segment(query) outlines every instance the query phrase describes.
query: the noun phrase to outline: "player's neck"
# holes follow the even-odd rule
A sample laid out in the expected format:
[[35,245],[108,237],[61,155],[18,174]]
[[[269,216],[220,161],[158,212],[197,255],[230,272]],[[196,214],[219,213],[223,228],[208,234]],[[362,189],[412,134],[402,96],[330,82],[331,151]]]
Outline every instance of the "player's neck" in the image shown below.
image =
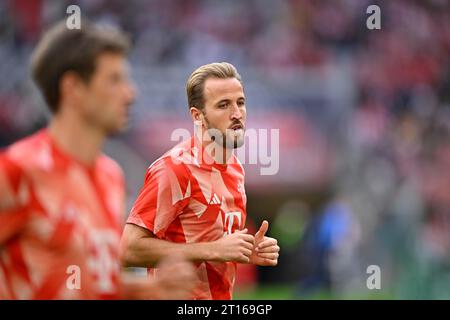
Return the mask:
[[205,137],[209,137],[208,135],[204,135],[204,131],[202,130],[195,131],[196,141],[201,143],[203,151],[207,153],[209,157],[213,159],[215,163],[220,164],[228,164],[230,159],[233,154],[233,150],[222,147],[218,145],[213,141],[209,138],[205,139]]
[[230,159],[231,158],[233,154],[233,150],[231,149],[224,148],[217,145],[213,147],[207,147],[212,143],[216,143],[212,141],[202,141],[205,152],[207,152],[210,157],[212,157],[217,164],[228,164]]
[[75,117],[67,115],[59,114],[53,117],[48,127],[49,133],[57,146],[59,148],[65,153],[86,165],[90,166],[94,164],[97,157],[101,151],[101,149],[105,136],[96,128],[88,126]]

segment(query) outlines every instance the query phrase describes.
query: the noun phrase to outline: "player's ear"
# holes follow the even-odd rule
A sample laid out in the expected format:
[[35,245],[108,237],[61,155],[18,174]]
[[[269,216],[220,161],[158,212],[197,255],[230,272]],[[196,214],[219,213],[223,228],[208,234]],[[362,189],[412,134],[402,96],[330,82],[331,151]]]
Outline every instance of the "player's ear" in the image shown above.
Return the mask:
[[70,71],[67,71],[61,76],[60,81],[60,100],[66,99],[70,99],[71,100],[76,96],[80,94],[80,90],[83,83],[83,81],[80,77],[79,75],[74,72]]
[[203,114],[202,113],[199,109],[194,106],[190,108],[190,110],[191,116],[194,123],[197,124],[200,122],[201,125],[201,123],[203,118]]

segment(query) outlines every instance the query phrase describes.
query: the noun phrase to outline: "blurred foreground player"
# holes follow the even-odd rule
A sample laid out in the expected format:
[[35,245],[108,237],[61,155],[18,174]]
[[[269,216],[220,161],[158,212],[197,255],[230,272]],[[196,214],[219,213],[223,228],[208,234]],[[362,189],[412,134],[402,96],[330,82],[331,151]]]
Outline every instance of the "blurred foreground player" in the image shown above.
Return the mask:
[[153,282],[143,279],[126,279],[121,276],[119,258],[119,244],[124,218],[124,179],[120,168],[114,161],[101,153],[102,144],[107,136],[122,131],[127,125],[129,108],[134,99],[135,92],[128,77],[128,69],[126,57],[129,45],[127,39],[120,31],[96,27],[85,22],[80,30],[67,30],[64,24],[59,24],[46,33],[34,52],[32,59],[32,75],[43,95],[53,115],[47,128],[10,146],[0,157],[0,299],[54,299],[185,298],[190,290],[189,284],[193,279],[193,268],[190,263],[173,257],[162,263],[163,279]]
[[[245,228],[246,218],[246,198],[244,186],[244,169],[232,150],[243,145],[246,119],[245,97],[241,78],[234,66],[228,63],[214,63],[200,67],[192,73],[187,83],[187,93],[189,108],[193,122],[199,129],[191,139],[181,143],[153,163],[148,169],[143,187],[136,201],[126,224],[122,238],[122,261],[127,266],[154,267],[164,256],[171,253],[181,255],[196,263],[199,283],[192,298],[199,299],[231,299],[235,278],[237,263],[250,263],[262,266],[276,266],[278,261],[279,248],[275,239],[265,236],[269,224],[265,220],[255,236],[248,234]],[[155,270],[157,279],[159,270]]]

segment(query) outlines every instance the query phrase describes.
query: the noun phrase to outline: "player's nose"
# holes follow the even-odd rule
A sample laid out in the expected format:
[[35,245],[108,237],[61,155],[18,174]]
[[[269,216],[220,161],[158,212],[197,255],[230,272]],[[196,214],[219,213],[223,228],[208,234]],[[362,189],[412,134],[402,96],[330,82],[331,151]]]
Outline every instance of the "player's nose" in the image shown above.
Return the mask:
[[135,86],[134,84],[130,82],[131,83],[126,84],[124,90],[124,97],[125,103],[129,106],[131,106],[134,102],[136,98],[137,91]]
[[241,120],[243,118],[243,114],[239,107],[236,103],[233,103],[231,109],[231,119],[234,120]]

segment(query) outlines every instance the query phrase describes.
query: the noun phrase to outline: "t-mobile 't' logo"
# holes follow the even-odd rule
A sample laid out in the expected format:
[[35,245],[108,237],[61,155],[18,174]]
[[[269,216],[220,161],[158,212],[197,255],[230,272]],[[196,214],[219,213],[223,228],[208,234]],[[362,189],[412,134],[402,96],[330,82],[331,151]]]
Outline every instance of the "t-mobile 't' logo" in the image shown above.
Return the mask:
[[237,217],[238,221],[238,228],[241,224],[241,212],[237,211],[238,212],[226,212],[225,215],[225,226],[226,230],[224,233],[224,235],[228,235],[233,233],[232,230],[232,229],[234,222],[234,217]]

